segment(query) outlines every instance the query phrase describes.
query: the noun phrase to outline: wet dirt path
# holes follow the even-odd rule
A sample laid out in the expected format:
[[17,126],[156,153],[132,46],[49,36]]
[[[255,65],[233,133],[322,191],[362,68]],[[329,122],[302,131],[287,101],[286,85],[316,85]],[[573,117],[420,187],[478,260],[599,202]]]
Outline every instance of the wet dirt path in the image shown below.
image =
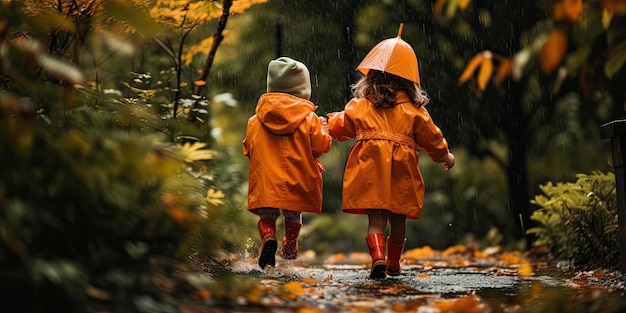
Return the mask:
[[596,272],[574,273],[565,270],[535,265],[533,272],[520,275],[520,265],[505,266],[494,262],[466,262],[461,266],[450,266],[450,261],[429,261],[425,260],[404,266],[401,276],[382,279],[369,279],[367,265],[352,261],[345,264],[328,262],[316,263],[281,261],[277,259],[276,267],[260,271],[252,264],[236,269],[235,273],[240,277],[256,279],[260,287],[270,291],[262,294],[254,305],[244,300],[228,312],[250,312],[254,311],[275,312],[415,312],[426,313],[451,312],[551,312],[556,302],[564,312],[592,312],[586,309],[591,305],[603,309],[596,312],[621,312],[625,310],[623,279],[609,274],[600,274]]

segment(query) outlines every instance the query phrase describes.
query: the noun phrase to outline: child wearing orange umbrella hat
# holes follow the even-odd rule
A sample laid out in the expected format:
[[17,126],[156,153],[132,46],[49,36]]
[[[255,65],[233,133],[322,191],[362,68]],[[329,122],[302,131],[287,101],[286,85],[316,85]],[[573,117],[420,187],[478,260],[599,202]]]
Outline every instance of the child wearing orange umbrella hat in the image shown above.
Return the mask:
[[[366,240],[372,260],[370,278],[383,278],[387,275],[396,276],[401,272],[400,260],[406,241],[406,219],[419,219],[424,199],[424,185],[421,173],[418,167],[419,149],[428,154],[432,160],[444,164],[446,171],[455,165],[455,158],[448,148],[448,144],[441,131],[434,123],[425,107],[429,100],[427,93],[421,89],[416,55],[410,45],[400,38],[402,29],[402,24],[397,37],[382,41],[372,49],[357,68],[364,76],[352,88],[354,98],[347,103],[343,111],[328,113],[330,134],[338,141],[356,139],[348,157],[344,173],[342,201],[342,210],[347,213],[368,215],[368,227]],[[390,227],[389,236],[385,239],[384,232],[388,223]]]

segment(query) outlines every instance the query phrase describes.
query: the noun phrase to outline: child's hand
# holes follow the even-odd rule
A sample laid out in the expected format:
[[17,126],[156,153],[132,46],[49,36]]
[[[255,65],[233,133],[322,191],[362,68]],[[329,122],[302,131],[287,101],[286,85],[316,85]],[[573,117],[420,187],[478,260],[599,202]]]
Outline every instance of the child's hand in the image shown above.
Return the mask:
[[318,118],[322,126],[322,130],[325,134],[329,134],[329,128],[327,120],[322,116],[319,116]]
[[448,153],[448,154],[444,160],[444,166],[446,171],[453,167],[455,163],[455,158],[453,154],[449,152]]

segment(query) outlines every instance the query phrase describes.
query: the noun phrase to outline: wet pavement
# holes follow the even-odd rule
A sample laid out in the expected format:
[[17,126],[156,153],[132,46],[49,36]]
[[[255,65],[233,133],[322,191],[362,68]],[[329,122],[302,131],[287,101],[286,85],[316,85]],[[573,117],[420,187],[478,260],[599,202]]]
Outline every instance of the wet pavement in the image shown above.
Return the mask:
[[253,258],[234,263],[234,273],[239,277],[259,280],[259,286],[275,288],[275,292],[267,292],[254,306],[244,300],[232,312],[266,311],[271,312],[417,312],[426,313],[449,312],[550,312],[555,309],[550,303],[556,302],[561,303],[561,309],[568,312],[593,312],[586,309],[590,302],[603,310],[596,312],[621,312],[626,310],[626,305],[623,300],[624,292],[624,280],[621,274],[601,271],[577,272],[536,263],[525,268],[523,264],[504,264],[495,258],[468,261],[464,257],[414,260],[405,260],[401,276],[370,280],[366,256],[360,255],[351,258],[312,260],[305,257],[297,261],[287,261],[277,258],[276,267],[270,267],[263,271],[255,267]]

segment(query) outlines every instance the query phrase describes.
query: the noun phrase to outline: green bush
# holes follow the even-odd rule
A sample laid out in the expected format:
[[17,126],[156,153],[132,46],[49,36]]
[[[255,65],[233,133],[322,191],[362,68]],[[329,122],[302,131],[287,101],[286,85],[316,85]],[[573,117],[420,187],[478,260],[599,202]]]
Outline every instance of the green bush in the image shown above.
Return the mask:
[[532,220],[538,222],[538,226],[529,229],[527,233],[537,235],[534,246],[546,246],[557,259],[571,262],[575,266],[589,267],[598,266],[613,268],[619,266],[617,201],[616,194],[615,175],[611,173],[594,172],[590,175],[578,174],[576,182],[556,183],[549,182],[539,187],[544,194],[537,195],[530,202],[540,207],[531,216]]
[[[47,49],[50,35],[78,35],[74,33],[31,31],[28,25],[57,27],[51,20],[41,19],[41,23],[35,23],[36,18],[22,11],[25,1],[13,1],[0,4],[0,43],[4,48],[0,56],[0,190],[0,298],[2,305],[20,312],[84,312],[88,311],[155,312],[150,306],[159,306],[161,311],[172,311],[172,293],[184,290],[173,278],[198,269],[191,267],[190,253],[199,258],[210,258],[221,242],[216,234],[223,223],[223,208],[239,205],[229,199],[239,191],[242,179],[233,173],[229,155],[205,148],[210,128],[190,123],[182,117],[174,117],[160,105],[152,103],[154,95],[148,89],[140,94],[109,89],[105,85],[117,85],[118,81],[90,81],[90,74],[98,70],[77,62],[94,46],[76,46],[75,56]],[[111,56],[108,70],[124,65]],[[98,21],[94,18],[81,20],[86,23]],[[95,29],[89,24],[84,27],[85,31]],[[84,43],[80,40],[67,40],[73,43]]]

